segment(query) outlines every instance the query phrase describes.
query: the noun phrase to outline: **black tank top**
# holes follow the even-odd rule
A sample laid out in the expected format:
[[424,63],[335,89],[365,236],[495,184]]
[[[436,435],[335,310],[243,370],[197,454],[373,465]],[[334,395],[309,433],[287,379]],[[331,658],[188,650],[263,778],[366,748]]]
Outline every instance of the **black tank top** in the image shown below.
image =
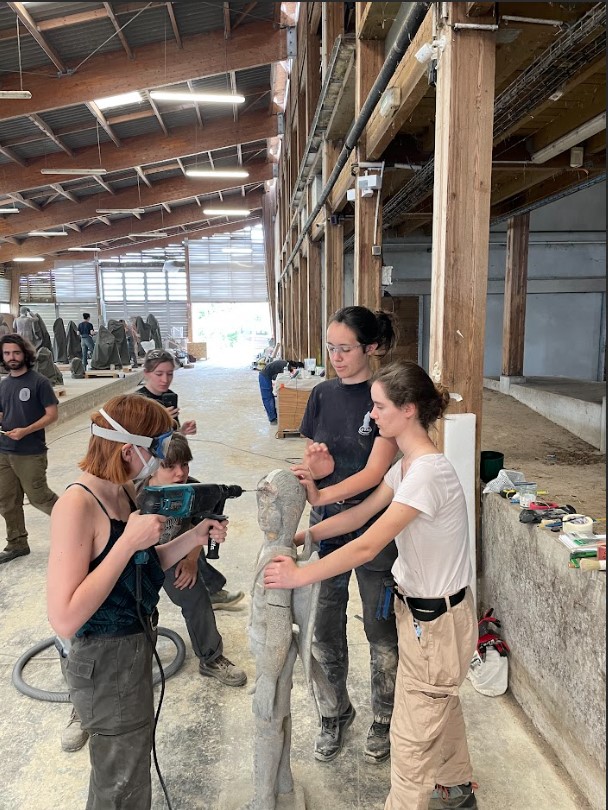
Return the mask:
[[[115,635],[137,623],[138,619],[135,596],[136,565],[131,557],[110,593],[102,604],[76,633],[77,638],[85,634],[97,635]],[[159,600],[159,593],[164,581],[164,574],[156,551],[153,547],[148,549],[148,561],[141,566],[142,580],[142,598],[141,609],[143,614],[147,616],[151,615]],[[83,484],[76,482],[69,486],[79,486],[89,493],[96,501],[110,522],[110,533],[108,541],[101,553],[89,563],[89,573],[96,569],[106,557],[126,528],[126,522],[110,517],[104,505],[90,489]],[[131,511],[135,511],[137,507],[125,489],[131,507]]]

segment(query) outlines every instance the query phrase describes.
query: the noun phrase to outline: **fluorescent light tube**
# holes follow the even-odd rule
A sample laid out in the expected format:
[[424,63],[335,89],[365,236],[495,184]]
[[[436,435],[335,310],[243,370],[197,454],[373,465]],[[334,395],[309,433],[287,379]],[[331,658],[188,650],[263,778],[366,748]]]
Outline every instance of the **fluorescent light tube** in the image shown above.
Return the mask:
[[121,209],[123,208],[112,208],[110,209],[96,209],[96,214],[142,214],[146,212],[144,208]]
[[7,99],[24,100],[31,99],[31,91],[0,91],[0,99]]
[[115,107],[125,106],[130,104],[141,103],[143,99],[141,95],[138,91],[134,91],[95,100],[95,104],[102,110]]
[[565,134],[552,143],[532,154],[530,159],[534,163],[541,164],[579,144],[588,138],[600,132],[606,128],[606,112],[603,112],[576,128]]
[[13,262],[22,263],[27,263],[42,262],[45,260],[44,257],[17,257],[13,259]]
[[222,248],[222,252],[234,255],[247,255],[251,253],[253,249],[246,247],[236,247],[232,248]]
[[169,233],[163,232],[141,232],[139,233],[131,233],[127,236],[132,237],[143,237],[162,238],[167,237]]
[[238,169],[187,169],[185,173],[187,177],[204,178],[245,178],[249,176],[249,174],[246,170]]
[[169,91],[171,90],[152,90],[149,95],[153,100],[168,101],[182,101],[196,103],[212,103],[229,104],[242,103],[245,101],[245,97],[239,94],[223,94],[203,92]]
[[68,235],[66,231],[53,231],[36,230],[28,232],[28,236],[33,237],[45,237],[66,236]]
[[95,176],[100,175],[104,175],[108,172],[102,168],[73,168],[68,167],[64,168],[40,169],[42,175],[52,175],[61,174],[65,175],[86,176],[90,175]]
[[233,209],[211,208],[206,208],[202,210],[205,215],[216,216],[246,216],[251,213],[249,209]]
[[19,213],[20,213],[20,209],[19,209],[15,207],[7,208],[9,207],[0,207],[0,214]]
[[101,249],[100,248],[94,247],[70,247],[66,250],[73,252],[97,252]]

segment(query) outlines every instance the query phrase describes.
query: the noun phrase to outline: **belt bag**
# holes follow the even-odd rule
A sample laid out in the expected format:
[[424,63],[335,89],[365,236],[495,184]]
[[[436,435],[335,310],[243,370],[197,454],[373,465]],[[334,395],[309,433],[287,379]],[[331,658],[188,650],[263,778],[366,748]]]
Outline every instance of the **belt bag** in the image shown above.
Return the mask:
[[438,618],[442,615],[447,612],[447,608],[446,599],[452,608],[462,602],[466,594],[466,588],[462,588],[460,591],[446,598],[428,599],[411,597],[403,597],[398,591],[397,594],[401,600],[406,602],[413,616],[417,621],[424,622],[432,621]]

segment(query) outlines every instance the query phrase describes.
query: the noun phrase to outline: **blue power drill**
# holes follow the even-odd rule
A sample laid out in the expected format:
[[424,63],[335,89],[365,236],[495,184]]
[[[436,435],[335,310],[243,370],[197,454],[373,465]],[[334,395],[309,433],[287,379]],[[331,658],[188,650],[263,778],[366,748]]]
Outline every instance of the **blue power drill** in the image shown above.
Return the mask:
[[[198,523],[205,519],[223,521],[228,518],[223,514],[226,500],[230,498],[238,498],[246,491],[237,485],[187,483],[164,486],[148,486],[144,488],[140,501],[140,510],[142,514],[156,514],[168,517],[179,518],[190,518],[194,523]],[[219,559],[219,544],[209,538],[207,552],[207,559]]]

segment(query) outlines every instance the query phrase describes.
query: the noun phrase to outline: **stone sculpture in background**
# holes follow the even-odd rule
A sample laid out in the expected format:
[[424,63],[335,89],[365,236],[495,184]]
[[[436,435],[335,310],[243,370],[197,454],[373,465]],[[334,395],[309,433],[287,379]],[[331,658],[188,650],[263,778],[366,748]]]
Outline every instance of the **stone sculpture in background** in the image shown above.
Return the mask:
[[127,339],[124,321],[110,319],[108,322],[107,327],[115,339],[116,346],[122,366],[128,366],[130,362],[129,352],[127,343]]
[[62,374],[53,361],[53,357],[51,351],[47,348],[43,346],[38,349],[36,356],[36,361],[33,369],[47,378],[53,386],[62,385],[64,381]]
[[38,348],[37,342],[38,338],[36,327],[36,321],[28,307],[22,306],[20,309],[20,314],[14,321],[14,326],[15,332],[30,343],[34,348]]
[[[255,717],[253,795],[245,810],[274,810],[278,808],[305,807],[302,789],[294,785],[290,761],[292,722],[291,717],[292,674],[296,658],[300,655],[311,694],[313,680],[317,690],[327,690],[329,686],[311,653],[315,616],[319,590],[318,584],[295,590],[264,590],[263,573],[266,564],[279,554],[296,557],[296,549],[293,540],[306,500],[304,489],[290,470],[274,470],[258,483],[258,523],[264,534],[264,540],[257,559],[253,589],[250,628],[251,649],[256,659],[256,681],[252,708]],[[296,558],[300,565],[319,558],[308,535],[303,554]]]
[[12,334],[13,330],[3,317],[0,316],[0,338],[8,334]]
[[75,358],[81,358],[82,352],[82,348],[80,336],[76,323],[71,320],[68,324],[66,330],[66,338],[68,362],[70,362]]
[[41,315],[37,313],[32,313],[32,316],[35,322],[34,324],[34,328],[36,339],[35,345],[36,349],[43,347],[47,349],[52,353],[52,342],[47,328]]
[[147,324],[149,328],[150,332],[150,339],[154,341],[155,347],[157,349],[162,349],[162,338],[159,324],[156,318],[152,313],[147,316]]
[[123,367],[114,336],[105,326],[100,326],[98,332],[93,353],[90,362],[92,370],[109,370],[112,366],[119,369]]
[[53,325],[53,356],[56,363],[68,364],[68,359],[66,332],[64,322],[62,318],[57,318]]

